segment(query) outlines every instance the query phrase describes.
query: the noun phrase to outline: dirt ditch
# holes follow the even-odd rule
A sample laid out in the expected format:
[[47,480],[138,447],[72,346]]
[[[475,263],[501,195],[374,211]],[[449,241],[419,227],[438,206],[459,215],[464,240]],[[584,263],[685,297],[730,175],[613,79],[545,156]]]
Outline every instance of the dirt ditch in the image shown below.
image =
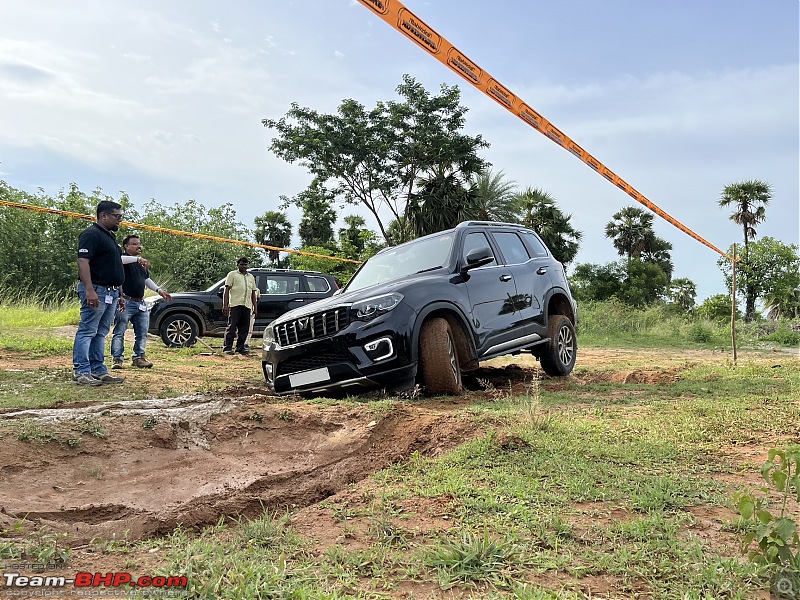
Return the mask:
[[306,506],[319,501],[416,451],[433,456],[469,437],[473,428],[469,421],[433,405],[401,406],[379,417],[367,408],[319,407],[303,403],[264,404],[264,396],[247,397],[197,396],[166,400],[95,405],[74,409],[25,410],[3,414],[2,420],[12,419],[38,431],[58,431],[60,427],[92,429],[77,437],[69,433],[45,443],[6,436],[3,441],[0,494],[0,521],[21,521],[69,533],[74,544],[96,537],[138,539],[172,530],[177,525],[191,526],[215,522],[222,515],[257,515],[266,507]]

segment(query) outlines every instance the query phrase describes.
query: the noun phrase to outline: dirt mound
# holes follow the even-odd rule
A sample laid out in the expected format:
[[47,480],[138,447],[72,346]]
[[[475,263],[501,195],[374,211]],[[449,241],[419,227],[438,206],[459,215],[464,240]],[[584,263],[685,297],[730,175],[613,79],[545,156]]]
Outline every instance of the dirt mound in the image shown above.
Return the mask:
[[231,396],[194,396],[175,399],[92,405],[75,409],[57,408],[8,412],[0,418],[15,425],[6,429],[0,478],[0,517],[5,521],[24,521],[28,527],[47,526],[49,530],[68,533],[72,543],[126,536],[129,541],[171,531],[177,525],[192,526],[214,523],[222,516],[256,516],[266,508],[310,506],[413,452],[433,456],[470,438],[475,428],[468,419],[431,404],[409,402],[379,416],[366,407],[329,407],[297,402],[274,403],[278,399],[259,394],[244,396],[242,390]]

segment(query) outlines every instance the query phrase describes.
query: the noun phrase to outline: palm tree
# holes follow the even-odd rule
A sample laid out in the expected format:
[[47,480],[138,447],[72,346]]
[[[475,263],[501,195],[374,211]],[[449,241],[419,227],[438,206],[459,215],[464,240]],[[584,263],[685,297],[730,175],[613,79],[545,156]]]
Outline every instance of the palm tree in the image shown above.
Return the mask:
[[764,307],[767,311],[767,317],[772,320],[787,319],[795,319],[800,318],[800,287],[792,289],[786,288],[777,288],[769,291],[764,294]]
[[359,215],[348,215],[342,218],[347,227],[339,229],[339,242],[341,246],[347,245],[352,248],[355,254],[358,255],[364,250],[365,242],[361,232],[365,230],[366,224],[365,218]]
[[469,209],[469,218],[477,220],[488,221],[513,222],[515,218],[514,202],[516,182],[510,180],[506,180],[503,171],[493,174],[492,170],[488,169],[475,176],[472,181],[474,195],[472,204]]
[[637,207],[630,206],[624,208],[612,216],[612,221],[607,224],[605,229],[606,237],[611,239],[620,256],[627,256],[628,260],[632,258],[639,258],[643,251],[651,247],[656,236],[652,228],[653,215]]
[[[432,174],[417,181],[418,190],[410,196],[407,208],[408,222],[413,233],[412,237],[419,237],[454,227],[458,223],[475,217],[470,208],[475,204],[475,191],[457,172],[449,169],[437,168]],[[402,232],[402,228],[397,228],[397,232]]]
[[298,233],[302,246],[311,246],[330,247],[335,244],[333,226],[337,216],[332,206],[336,196],[330,191],[324,188],[319,181],[315,180],[308,188],[296,196],[292,202],[303,210],[303,214],[298,227]]
[[547,192],[538,188],[528,188],[523,192],[515,196],[513,202],[517,216],[513,219],[537,231],[556,259],[565,265],[571,262],[577,254],[582,233],[574,228],[570,223],[572,215],[565,215],[556,205],[556,200]]
[[772,197],[772,187],[767,183],[756,180],[748,180],[742,182],[726,185],[719,201],[719,207],[734,206],[734,211],[729,218],[735,223],[743,226],[745,253],[750,240],[755,239],[757,233],[754,227],[765,220],[765,208]]
[[[743,272],[747,273],[748,259],[748,247],[749,241],[755,239],[756,235],[755,225],[762,223],[765,219],[765,208],[772,197],[772,188],[768,183],[757,180],[749,180],[725,186],[719,202],[720,207],[734,206],[734,211],[729,218],[735,223],[742,226],[744,237],[744,250],[742,254]],[[743,283],[746,304],[744,319],[749,322],[755,315],[755,305],[757,297],[757,289],[755,281],[748,281],[746,277]]]
[[[261,217],[257,217],[253,220],[256,227],[254,232],[254,236],[258,244],[284,248],[288,247],[291,242],[292,232],[292,226],[285,214],[277,211],[267,211]],[[276,266],[280,267],[280,251],[276,250],[268,250],[268,257]]]
[[687,278],[677,278],[672,280],[669,287],[669,291],[672,301],[683,309],[689,311],[695,306],[696,300],[696,284],[691,280]]

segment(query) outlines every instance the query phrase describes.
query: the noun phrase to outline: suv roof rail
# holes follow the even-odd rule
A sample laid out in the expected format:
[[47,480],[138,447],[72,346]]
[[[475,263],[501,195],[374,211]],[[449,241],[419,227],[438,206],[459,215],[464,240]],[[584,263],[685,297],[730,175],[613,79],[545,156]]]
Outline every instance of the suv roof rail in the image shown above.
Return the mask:
[[462,228],[472,226],[494,226],[515,227],[519,228],[528,229],[528,227],[522,224],[518,223],[501,222],[491,221],[465,221],[460,223],[455,227]]
[[319,271],[292,269],[279,268],[267,267],[253,267],[248,269],[249,272],[251,270],[266,271],[282,273],[296,273],[330,275]]

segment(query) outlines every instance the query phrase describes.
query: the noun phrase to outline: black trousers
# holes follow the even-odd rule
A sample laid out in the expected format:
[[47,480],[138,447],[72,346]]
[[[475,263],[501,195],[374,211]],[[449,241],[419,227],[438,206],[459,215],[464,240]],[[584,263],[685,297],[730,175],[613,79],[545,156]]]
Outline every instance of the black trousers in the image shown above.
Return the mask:
[[250,327],[251,309],[242,305],[230,307],[227,327],[224,340],[224,350],[229,350],[233,348],[233,343],[235,336],[237,341],[236,352],[244,352],[244,345],[248,335]]

